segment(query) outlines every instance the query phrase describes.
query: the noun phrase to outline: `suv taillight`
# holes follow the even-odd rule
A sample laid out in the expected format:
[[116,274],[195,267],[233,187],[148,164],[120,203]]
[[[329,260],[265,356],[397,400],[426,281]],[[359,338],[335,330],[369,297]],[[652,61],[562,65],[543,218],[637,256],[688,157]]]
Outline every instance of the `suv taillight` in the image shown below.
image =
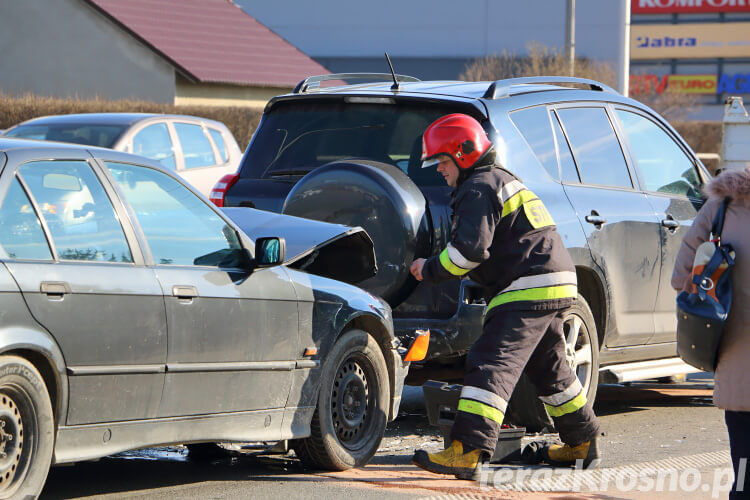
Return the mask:
[[226,194],[229,188],[235,184],[239,178],[239,174],[227,174],[222,177],[215,185],[212,190],[209,197],[210,201],[214,203],[218,207],[223,207]]

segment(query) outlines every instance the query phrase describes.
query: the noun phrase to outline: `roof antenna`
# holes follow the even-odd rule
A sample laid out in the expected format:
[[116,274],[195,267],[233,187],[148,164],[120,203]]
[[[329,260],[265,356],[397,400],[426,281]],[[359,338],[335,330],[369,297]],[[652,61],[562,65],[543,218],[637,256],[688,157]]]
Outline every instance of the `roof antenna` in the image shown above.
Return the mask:
[[391,90],[399,90],[399,83],[396,76],[394,69],[388,54],[389,53],[385,52],[385,56],[391,72],[393,79],[394,82],[392,86],[391,85]]

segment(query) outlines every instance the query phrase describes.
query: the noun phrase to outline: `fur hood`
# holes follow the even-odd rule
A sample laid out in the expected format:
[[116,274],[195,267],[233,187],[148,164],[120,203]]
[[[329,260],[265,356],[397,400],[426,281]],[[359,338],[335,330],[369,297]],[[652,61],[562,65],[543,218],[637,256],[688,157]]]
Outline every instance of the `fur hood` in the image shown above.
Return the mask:
[[728,170],[721,173],[715,178],[708,183],[704,190],[706,194],[712,197],[724,198],[728,196],[736,200],[742,200],[746,205],[750,205],[750,167],[743,170]]

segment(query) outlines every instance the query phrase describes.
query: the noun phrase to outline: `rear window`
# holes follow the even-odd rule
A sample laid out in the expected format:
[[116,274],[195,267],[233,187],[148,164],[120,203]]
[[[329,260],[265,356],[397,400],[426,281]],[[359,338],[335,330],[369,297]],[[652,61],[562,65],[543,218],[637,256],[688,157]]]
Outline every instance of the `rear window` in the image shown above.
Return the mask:
[[6,132],[3,136],[27,139],[42,140],[72,143],[102,147],[111,148],[123,133],[128,126],[87,124],[61,124],[41,125],[29,124],[19,126]]
[[438,118],[447,114],[468,111],[465,106],[459,106],[398,102],[391,104],[348,103],[343,101],[278,103],[270,113],[266,114],[244,158],[240,173],[242,178],[292,178],[301,176],[319,166],[333,161],[352,158],[369,159],[397,166],[419,185],[446,185],[435,169],[421,169],[421,136],[428,125]]

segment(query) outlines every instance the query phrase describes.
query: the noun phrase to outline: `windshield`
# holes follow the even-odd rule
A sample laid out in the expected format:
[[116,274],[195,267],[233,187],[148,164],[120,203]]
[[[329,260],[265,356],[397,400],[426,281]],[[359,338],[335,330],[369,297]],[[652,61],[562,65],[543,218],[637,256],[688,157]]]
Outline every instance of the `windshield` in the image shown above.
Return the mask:
[[122,125],[74,124],[59,124],[41,125],[32,124],[21,125],[6,132],[3,136],[26,139],[43,140],[72,143],[109,148],[113,146],[128,126]]
[[350,158],[370,159],[397,166],[419,185],[444,185],[444,180],[435,169],[421,169],[421,136],[428,125],[441,116],[457,112],[467,112],[466,105],[447,103],[443,104],[398,102],[390,104],[358,104],[329,100],[318,101],[279,103],[264,117],[243,161],[240,174],[244,178],[292,178],[304,175],[311,170],[328,162]]

